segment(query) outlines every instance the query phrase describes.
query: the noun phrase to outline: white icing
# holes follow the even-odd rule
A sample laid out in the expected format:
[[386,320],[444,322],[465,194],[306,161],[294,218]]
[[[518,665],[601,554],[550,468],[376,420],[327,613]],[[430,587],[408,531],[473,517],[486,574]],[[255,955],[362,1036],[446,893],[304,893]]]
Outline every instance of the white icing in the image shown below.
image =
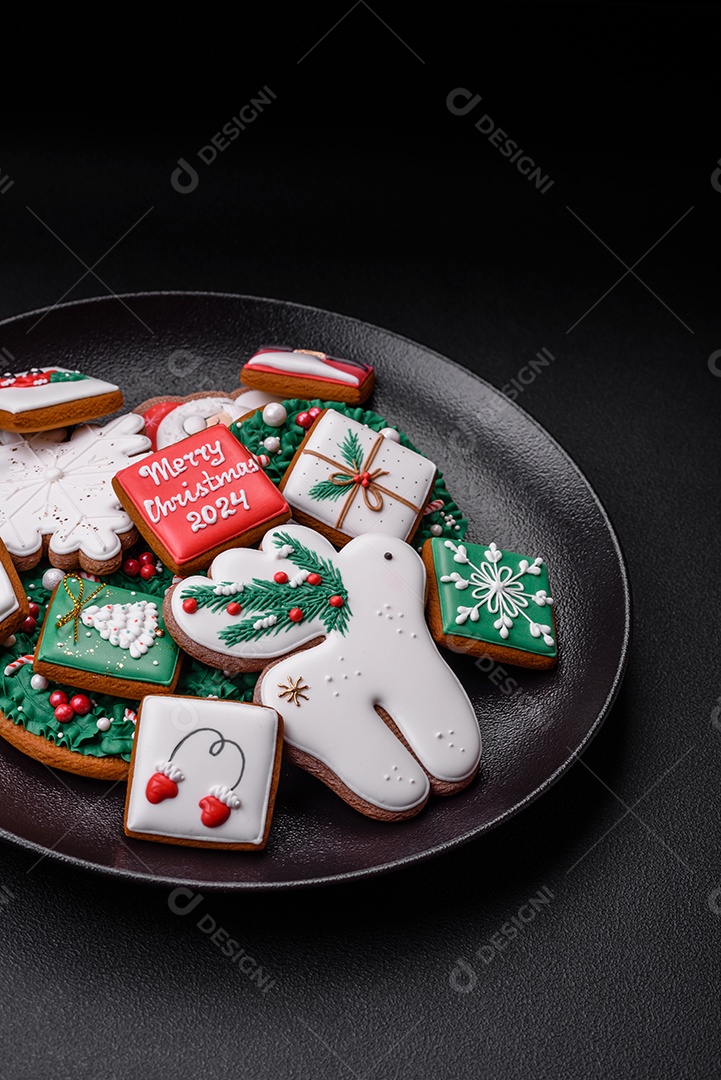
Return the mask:
[[194,399],[181,403],[161,420],[157,428],[156,441],[157,450],[161,450],[189,436],[205,429],[208,422],[220,413],[226,413],[232,421],[240,420],[248,413],[278,399],[271,395],[258,391],[249,390],[235,398],[224,396],[210,396]]
[[[211,699],[191,699],[151,695],[144,698],[135,740],[134,772],[128,797],[127,826],[133,832],[209,842],[261,844],[264,834],[271,792],[279,716],[275,710],[236,702]],[[146,798],[146,786],[158,763],[170,761],[183,772],[184,779],[175,798],[152,804]],[[201,823],[200,799],[212,795],[223,800],[217,791],[227,791],[233,811],[225,823],[209,829]],[[218,734],[199,730],[210,727],[228,740],[217,754],[208,752],[218,740]],[[195,732],[177,751],[172,753],[183,736]],[[239,807],[232,807],[232,798],[238,799]],[[241,754],[233,743],[243,749]]]
[[[368,509],[359,487],[354,488],[351,506],[342,523],[340,532],[352,537],[372,532],[406,539],[415,525],[418,515],[426,504],[436,473],[436,466],[426,458],[384,437],[371,465],[371,470],[382,469],[387,475],[379,476],[377,483],[411,503],[412,508],[384,493],[381,511]],[[309,496],[309,491],[317,482],[325,480],[345,464],[338,448],[350,430],[358,436],[365,459],[378,439],[378,433],[330,408],[317,423],[303,451],[316,451],[340,465],[338,469],[307,452],[300,453],[285,483],[283,494],[290,506],[304,512],[317,521],[334,528],[346,499],[345,492],[339,499],[320,501]]]
[[123,604],[90,605],[81,612],[81,619],[84,625],[96,629],[102,639],[107,641],[111,646],[127,649],[131,658],[138,659],[147,653],[157,640],[155,632],[158,628],[158,615],[156,603],[143,600],[138,602]]
[[[118,387],[111,383],[91,377],[75,381],[50,383],[31,387],[7,387],[0,389],[0,411],[4,411],[17,415],[25,412],[43,408],[50,408],[73,401],[118,392]],[[36,369],[40,372],[51,371],[64,371],[69,369],[45,367]],[[14,374],[27,375],[28,371]]]
[[356,387],[360,385],[359,377],[335,367],[316,356],[296,352],[274,351],[268,351],[252,357],[245,366],[251,369],[259,367],[266,367],[284,373],[299,374],[328,379]]
[[3,564],[0,562],[0,625],[14,613],[19,609],[19,602],[15,592],[14,585],[10,577]]
[[77,428],[67,442],[59,442],[53,432],[37,434],[26,439],[18,435],[0,445],[0,536],[11,553],[19,557],[30,556],[41,549],[43,535],[50,535],[50,552],[64,555],[80,551],[89,559],[103,561],[114,558],[121,550],[120,535],[133,527],[132,519],[121,507],[111,483],[114,474],[150,449],[150,442],[141,432],[144,426],[142,417],[131,413],[116,418],[104,426],[86,425]]
[[[480,736],[474,711],[463,688],[438,651],[426,626],[424,615],[425,569],[419,556],[403,541],[374,534],[351,541],[338,554],[330,543],[311,529],[292,524],[269,531],[260,550],[230,549],[217,556],[209,570],[214,580],[247,581],[255,577],[271,579],[280,565],[292,578],[296,568],[286,556],[279,560],[272,538],[281,531],[335,564],[343,578],[351,614],[345,636],[333,630],[320,645],[294,655],[270,669],[262,680],[262,701],[284,715],[286,741],[327,765],[355,794],[379,807],[398,812],[420,806],[428,796],[429,784],[420,762],[438,779],[459,783],[474,773],[480,758]],[[171,594],[172,613],[182,630],[202,647],[227,656],[270,660],[284,655],[326,632],[320,619],[305,620],[280,633],[231,647],[224,646],[217,632],[229,623],[227,613],[200,608],[191,616],[182,610],[183,585]],[[281,689],[300,678],[309,688],[299,707],[291,707]],[[377,703],[388,711],[418,759],[414,758],[374,711]],[[435,738],[441,721],[457,733],[451,742]],[[386,782],[383,775],[392,773],[395,765],[402,780]],[[207,578],[186,578],[186,585],[207,584]],[[354,675],[353,688],[344,689],[343,679]],[[396,633],[401,617],[404,633]]]

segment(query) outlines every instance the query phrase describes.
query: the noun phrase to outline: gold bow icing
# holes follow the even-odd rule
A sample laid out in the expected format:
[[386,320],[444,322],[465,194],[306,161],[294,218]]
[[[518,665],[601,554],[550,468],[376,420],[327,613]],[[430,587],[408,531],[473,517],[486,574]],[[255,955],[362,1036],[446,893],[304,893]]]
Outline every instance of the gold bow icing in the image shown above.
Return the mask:
[[[78,643],[79,621],[82,609],[86,605],[106,587],[102,581],[95,590],[88,596],[84,598],[85,580],[73,574],[63,577],[63,587],[73,603],[72,609],[59,618],[56,623],[56,630],[73,620],[73,632],[74,644]],[[69,586],[68,581],[77,581],[79,585],[78,596],[74,595]]]

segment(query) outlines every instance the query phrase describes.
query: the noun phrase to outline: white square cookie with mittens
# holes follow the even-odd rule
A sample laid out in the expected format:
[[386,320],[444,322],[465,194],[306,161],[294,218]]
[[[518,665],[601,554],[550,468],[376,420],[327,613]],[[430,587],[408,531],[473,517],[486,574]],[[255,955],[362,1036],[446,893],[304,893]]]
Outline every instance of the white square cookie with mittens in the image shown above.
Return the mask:
[[279,775],[282,746],[282,719],[273,708],[233,701],[193,697],[149,695],[141,702],[131,760],[125,816],[125,832],[130,837],[179,845],[257,851],[265,847],[271,823]]

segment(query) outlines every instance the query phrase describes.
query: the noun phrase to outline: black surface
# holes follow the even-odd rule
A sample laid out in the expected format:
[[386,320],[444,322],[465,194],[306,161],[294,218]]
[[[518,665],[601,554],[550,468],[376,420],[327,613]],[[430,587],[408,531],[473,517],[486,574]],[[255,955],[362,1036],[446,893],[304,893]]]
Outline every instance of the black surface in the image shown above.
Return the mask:
[[[78,874],[3,845],[0,886],[13,894],[1,909],[3,1073],[12,1078],[128,1076],[371,1077],[710,1077],[718,1074],[719,809],[718,538],[718,427],[721,381],[708,366],[720,344],[718,245],[721,196],[710,183],[719,158],[717,20],[713,7],[690,5],[541,4],[417,9],[390,2],[374,9],[426,62],[421,65],[370,12],[359,6],[299,65],[295,62],[343,15],[345,7],[243,10],[238,23],[215,11],[173,27],[113,16],[94,50],[77,47],[79,19],[6,39],[1,167],[16,183],[0,199],[2,316],[55,302],[84,269],[25,209],[28,204],[91,266],[151,205],[156,208],[95,269],[115,291],[200,288],[278,296],[355,315],[429,345],[504,387],[543,346],[556,357],[518,399],[569,451],[596,488],[620,534],[634,587],[634,644],[622,693],[606,725],[581,764],[527,812],[485,837],[426,865],[362,884],[270,897],[205,898],[190,916],[173,916],[162,893]],[[444,96],[459,85],[483,94],[483,107],[551,174],[556,185],[542,196],[462,117],[448,115]],[[168,182],[178,157],[193,153],[265,83],[278,98],[202,175],[196,192],[179,196]],[[277,983],[264,995],[195,925],[207,912],[273,974]],[[473,956],[544,885],[555,897],[489,964]],[[693,330],[692,334],[629,273],[574,329],[566,332],[625,270],[569,212],[568,205],[629,265],[656,244],[634,271]],[[463,995],[448,983],[458,956],[475,965],[479,984]],[[101,294],[104,286],[86,276],[67,297]]]
[[[484,743],[480,780],[453,799],[434,799],[419,817],[395,826],[373,822],[341,804],[328,789],[288,765],[283,769],[268,846],[258,857],[130,840],[121,833],[126,787],[60,776],[0,741],[0,789],[15,789],[19,798],[0,803],[0,833],[31,847],[37,856],[51,855],[112,874],[158,884],[237,889],[268,888],[334,882],[409,864],[489,830],[533,801],[568,769],[595,735],[618,692],[627,659],[630,624],[629,586],[618,544],[603,509],[574,464],[539,426],[490,386],[424,348],[360,322],[311,308],[258,299],[184,294],[123,296],[133,320],[115,298],[65,305],[0,324],[4,345],[16,354],[24,349],[26,365],[58,367],[69,354],[81,370],[121,384],[127,408],[177,389],[179,371],[196,389],[215,390],[237,386],[239,368],[263,341],[289,342],[372,363],[378,382],[372,407],[402,430],[438,464],[469,521],[468,539],[522,552],[531,559],[540,552],[550,568],[555,616],[561,628],[558,665],[552,672],[528,672],[445,653],[473,703]],[[435,391],[440,382],[447,388],[441,399]]]

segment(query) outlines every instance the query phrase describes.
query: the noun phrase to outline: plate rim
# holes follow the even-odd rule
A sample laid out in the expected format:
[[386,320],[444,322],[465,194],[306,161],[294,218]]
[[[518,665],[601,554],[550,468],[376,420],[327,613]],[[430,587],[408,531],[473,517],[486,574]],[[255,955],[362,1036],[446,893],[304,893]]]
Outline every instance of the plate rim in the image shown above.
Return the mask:
[[418,341],[358,317],[304,303],[252,294],[207,290],[141,290],[102,296],[88,297],[28,310],[0,320],[0,328],[37,315],[47,315],[64,309],[95,304],[111,304],[117,300],[159,297],[191,297],[248,301],[293,308],[342,319],[387,335],[438,358],[479,382],[536,428],[564,458],[589,491],[610,536],[621,576],[624,624],[619,661],[611,686],[595,720],[571,755],[546,779],[514,806],[479,826],[425,850],[369,867],[297,880],[252,882],[210,882],[144,873],[130,869],[105,866],[49,848],[0,828],[0,839],[64,865],[76,867],[84,871],[153,888],[185,888],[214,893],[261,892],[325,887],[373,878],[415,865],[457,848],[485,835],[525,810],[539,799],[571,769],[599,732],[616,700],[627,668],[632,630],[632,591],[626,560],[618,535],[596,490],[568,452],[546,428],[522,407],[487,380],[457,361]]

